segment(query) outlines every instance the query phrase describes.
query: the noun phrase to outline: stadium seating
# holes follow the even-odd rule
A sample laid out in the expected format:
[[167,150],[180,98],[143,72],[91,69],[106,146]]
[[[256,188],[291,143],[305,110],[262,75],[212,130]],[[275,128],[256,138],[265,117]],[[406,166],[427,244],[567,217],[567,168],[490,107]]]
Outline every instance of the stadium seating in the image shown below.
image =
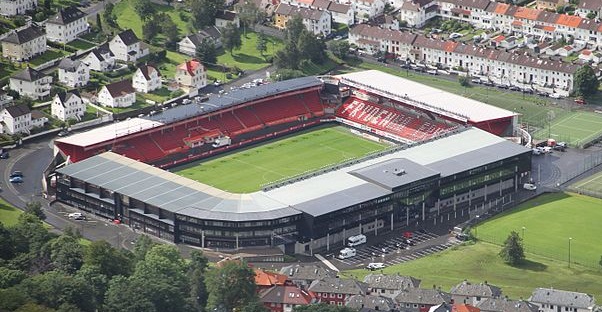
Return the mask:
[[381,130],[411,141],[422,141],[433,137],[451,127],[449,125],[431,120],[424,117],[414,115],[374,103],[352,97],[337,109],[336,116],[367,126],[371,128]]
[[139,160],[145,162],[151,162],[162,158],[166,156],[166,155],[153,139],[148,135],[143,135],[145,136],[140,136],[129,139],[126,144],[122,148],[121,146],[116,149],[114,147],[114,152],[118,153],[130,158]]

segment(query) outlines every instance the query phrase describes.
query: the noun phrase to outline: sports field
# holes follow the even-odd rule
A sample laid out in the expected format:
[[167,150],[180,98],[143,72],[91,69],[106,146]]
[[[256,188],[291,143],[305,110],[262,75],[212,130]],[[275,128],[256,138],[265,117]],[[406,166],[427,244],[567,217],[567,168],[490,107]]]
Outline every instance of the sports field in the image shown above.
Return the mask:
[[336,126],[307,131],[258,146],[237,151],[227,155],[175,169],[175,173],[220,189],[238,193],[247,193],[259,190],[261,185],[333,164],[349,159],[354,158],[385,149],[387,145],[365,139],[351,133],[347,128]]
[[558,193],[540,196],[523,204],[509,212],[500,215],[476,227],[473,232],[479,239],[501,245],[511,231],[515,231],[524,237],[524,245],[527,252],[554,259],[568,261],[570,243],[571,263],[583,265],[592,268],[599,268],[599,262],[602,255],[602,245],[599,238],[600,226],[602,218],[602,200],[586,196],[568,193]]
[[571,186],[572,189],[580,190],[581,191],[590,192],[594,194],[599,194],[599,196],[602,196],[602,172],[598,173],[577,182],[573,183]]
[[540,139],[545,139],[550,138],[569,143],[570,146],[574,147],[578,147],[595,139],[602,136],[602,114],[587,112],[573,112],[553,120],[548,127],[543,127],[538,131],[534,133],[534,137]]

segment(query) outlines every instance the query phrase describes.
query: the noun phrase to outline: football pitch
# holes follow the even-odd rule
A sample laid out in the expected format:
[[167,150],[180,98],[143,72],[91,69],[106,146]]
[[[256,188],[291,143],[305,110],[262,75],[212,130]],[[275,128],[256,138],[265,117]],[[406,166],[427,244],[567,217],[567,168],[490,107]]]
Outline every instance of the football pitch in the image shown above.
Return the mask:
[[473,229],[473,233],[478,238],[501,246],[511,231],[516,231],[523,239],[526,252],[567,262],[568,265],[570,247],[570,262],[592,268],[599,268],[599,262],[602,255],[602,246],[599,242],[599,236],[595,234],[599,231],[602,218],[602,200],[586,196],[568,193],[557,193],[544,195],[524,203],[515,209],[487,221]]
[[257,146],[236,151],[226,155],[177,168],[173,172],[179,175],[234,193],[247,193],[259,190],[262,185],[309,171],[385,149],[388,145],[362,138],[352,133],[346,128],[338,126],[305,131]]
[[602,172],[598,173],[579,181],[572,184],[571,187],[577,190],[583,190],[595,193],[602,195]]
[[557,141],[565,141],[572,147],[579,147],[601,136],[602,136],[602,114],[587,112],[574,112],[555,119],[551,122],[549,126],[543,127],[534,133],[534,138],[543,139],[551,138]]

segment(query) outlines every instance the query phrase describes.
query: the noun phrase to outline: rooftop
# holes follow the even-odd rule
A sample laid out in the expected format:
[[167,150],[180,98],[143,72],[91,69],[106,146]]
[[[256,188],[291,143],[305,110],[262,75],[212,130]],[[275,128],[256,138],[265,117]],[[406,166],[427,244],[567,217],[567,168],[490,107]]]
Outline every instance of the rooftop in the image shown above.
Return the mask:
[[61,9],[55,16],[48,18],[47,23],[62,25],[67,25],[74,22],[78,20],[86,17],[86,14],[80,10],[75,6],[72,6]]

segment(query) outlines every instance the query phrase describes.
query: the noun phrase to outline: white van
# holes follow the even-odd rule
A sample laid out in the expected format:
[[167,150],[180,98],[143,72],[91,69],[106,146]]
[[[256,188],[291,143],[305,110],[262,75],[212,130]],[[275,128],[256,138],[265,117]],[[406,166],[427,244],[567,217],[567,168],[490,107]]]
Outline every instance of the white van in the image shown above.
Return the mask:
[[339,255],[338,258],[341,259],[346,259],[352,257],[356,255],[356,250],[353,248],[348,248],[348,247],[341,250]]
[[523,186],[523,187],[525,190],[536,191],[537,188],[535,184],[529,183],[525,183]]
[[352,247],[363,244],[367,242],[367,238],[366,236],[362,234],[357,234],[359,235],[352,236],[348,238],[348,241],[347,246]]

